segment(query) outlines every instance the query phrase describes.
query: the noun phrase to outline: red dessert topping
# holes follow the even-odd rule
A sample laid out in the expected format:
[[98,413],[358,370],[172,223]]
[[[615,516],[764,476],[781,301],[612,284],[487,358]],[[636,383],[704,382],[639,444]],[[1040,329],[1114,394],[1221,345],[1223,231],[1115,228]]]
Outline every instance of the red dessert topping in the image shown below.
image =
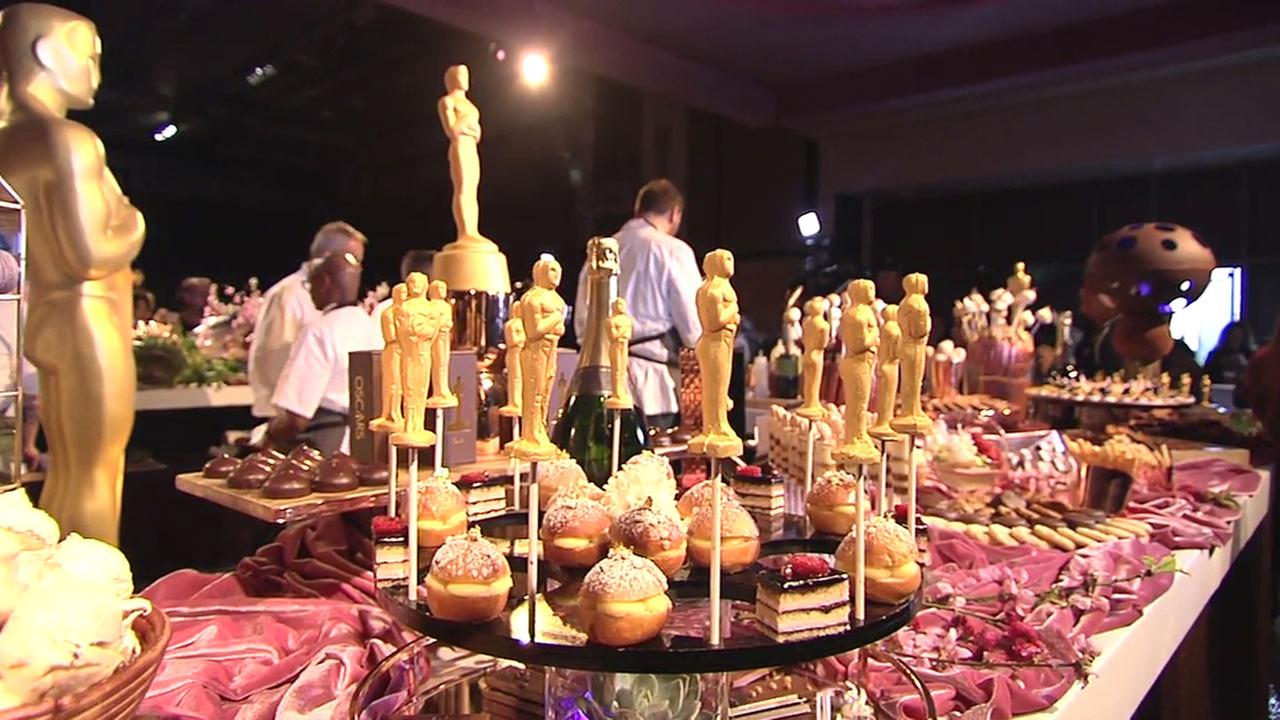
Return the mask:
[[488,479],[488,473],[483,471],[477,471],[473,472],[469,472],[461,475],[458,481],[459,484],[466,485],[484,482]]
[[823,577],[831,574],[833,567],[824,557],[808,554],[798,554],[792,556],[780,572],[786,580],[799,580]]
[[747,465],[737,469],[736,474],[737,477],[746,478],[759,478],[763,477],[763,469],[758,466]]
[[403,533],[407,530],[407,525],[406,521],[398,517],[388,516],[376,516],[372,521],[372,530],[375,536]]

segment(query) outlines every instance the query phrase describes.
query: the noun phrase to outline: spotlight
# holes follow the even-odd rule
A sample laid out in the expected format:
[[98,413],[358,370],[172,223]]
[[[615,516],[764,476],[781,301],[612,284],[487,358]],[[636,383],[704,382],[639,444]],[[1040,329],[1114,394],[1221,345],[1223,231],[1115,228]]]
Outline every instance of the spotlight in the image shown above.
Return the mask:
[[537,52],[528,52],[523,55],[520,62],[520,75],[525,84],[534,88],[542,87],[549,79],[550,71],[549,61],[544,54]]
[[821,226],[819,217],[816,211],[807,211],[798,216],[796,221],[799,232],[802,237],[809,238],[816,237],[821,231]]
[[174,137],[178,133],[179,129],[174,123],[166,123],[155,130],[152,136],[154,141],[159,142],[164,142]]
[[1169,302],[1168,307],[1170,312],[1178,312],[1186,308],[1189,303],[1185,297],[1179,296]]
[[507,54],[505,50],[500,48],[495,52],[495,57],[498,62],[502,62],[506,60]]

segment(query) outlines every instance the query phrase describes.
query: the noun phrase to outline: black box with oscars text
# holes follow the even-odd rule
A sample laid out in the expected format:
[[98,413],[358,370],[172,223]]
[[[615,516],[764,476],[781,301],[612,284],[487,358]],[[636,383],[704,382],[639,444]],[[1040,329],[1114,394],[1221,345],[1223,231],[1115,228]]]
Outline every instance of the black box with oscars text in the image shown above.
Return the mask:
[[[387,434],[370,430],[369,422],[381,416],[381,351],[364,351],[349,354],[349,382],[350,404],[349,421],[351,454],[356,461],[362,463],[387,463]],[[474,462],[476,458],[478,388],[476,355],[473,351],[460,350],[452,352],[450,360],[450,387],[459,400],[458,407],[445,410],[444,427],[444,465],[452,467]],[[429,409],[427,415],[428,430],[435,430],[435,411]],[[423,461],[429,461],[431,455],[424,453]]]

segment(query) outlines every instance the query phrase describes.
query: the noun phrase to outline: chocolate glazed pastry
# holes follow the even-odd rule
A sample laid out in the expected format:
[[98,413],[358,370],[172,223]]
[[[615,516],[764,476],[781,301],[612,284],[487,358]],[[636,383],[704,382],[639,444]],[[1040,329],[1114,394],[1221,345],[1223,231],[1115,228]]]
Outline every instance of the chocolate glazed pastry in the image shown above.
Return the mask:
[[313,469],[319,466],[324,460],[324,455],[319,450],[304,444],[293,449],[288,455],[288,459],[296,463],[307,467]]
[[305,496],[312,492],[312,478],[296,466],[291,464],[286,464],[274,472],[261,487],[263,497],[271,499],[291,499]]
[[354,464],[349,456],[341,453],[337,453],[322,463],[313,483],[313,488],[316,492],[329,493],[344,492],[358,488],[359,484]]
[[358,479],[361,486],[383,486],[389,484],[389,469],[386,464],[364,464],[359,466],[357,470]]
[[240,461],[234,457],[224,454],[212,459],[203,466],[203,477],[214,479],[225,479],[229,477],[235,469],[239,467]]
[[261,488],[272,474],[272,468],[261,460],[256,460],[251,458],[242,462],[227,478],[228,486],[234,489],[247,490]]

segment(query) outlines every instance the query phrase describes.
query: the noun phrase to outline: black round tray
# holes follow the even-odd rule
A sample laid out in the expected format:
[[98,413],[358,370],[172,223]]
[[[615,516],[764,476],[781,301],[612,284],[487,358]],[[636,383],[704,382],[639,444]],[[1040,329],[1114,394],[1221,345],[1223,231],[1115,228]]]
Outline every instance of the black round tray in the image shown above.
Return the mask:
[[[722,576],[722,596],[726,623],[721,646],[713,647],[707,643],[709,612],[707,571],[703,570],[684,571],[669,583],[674,607],[661,635],[643,644],[618,649],[589,643],[576,624],[577,579],[544,563],[544,589],[536,598],[535,638],[530,641],[524,558],[511,558],[514,587],[503,615],[489,623],[463,624],[434,618],[424,601],[408,600],[405,589],[379,590],[378,603],[400,623],[442,642],[482,654],[535,665],[603,672],[640,673],[693,673],[734,671],[800,663],[847,652],[882,639],[905,625],[917,612],[919,595],[893,607],[867,602],[865,620],[840,633],[803,640],[779,642],[767,637],[754,619],[756,572],[751,570]],[[794,536],[803,526],[802,519],[790,518],[762,545],[761,556],[798,552],[831,553],[839,538]],[[512,515],[479,524],[508,537],[518,531]]]

